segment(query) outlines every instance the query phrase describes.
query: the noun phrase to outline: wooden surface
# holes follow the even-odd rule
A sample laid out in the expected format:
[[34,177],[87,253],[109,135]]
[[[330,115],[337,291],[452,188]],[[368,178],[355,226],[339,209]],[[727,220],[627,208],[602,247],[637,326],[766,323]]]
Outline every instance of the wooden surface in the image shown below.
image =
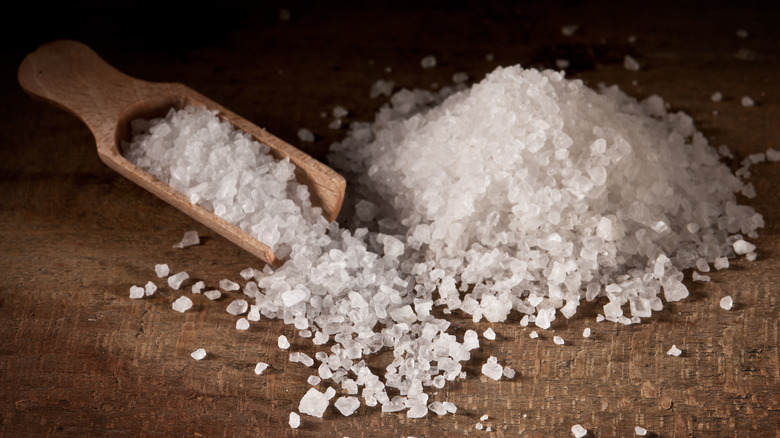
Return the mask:
[[[571,436],[570,427],[579,422],[595,437],[633,436],[634,425],[646,427],[653,436],[780,436],[780,378],[778,344],[780,280],[780,164],[763,163],[752,168],[758,198],[746,201],[764,215],[756,262],[734,261],[730,270],[712,273],[712,284],[689,283],[692,297],[670,305],[643,324],[628,327],[594,321],[598,307],[586,305],[569,321],[561,319],[534,341],[515,316],[504,324],[477,323],[478,332],[491,326],[499,335],[464,365],[470,378],[448,384],[431,398],[457,403],[457,415],[412,419],[364,407],[346,419],[331,406],[322,420],[302,415],[302,428],[291,431],[286,420],[308,387],[305,380],[314,370],[287,361],[287,353],[275,347],[278,334],[287,334],[295,351],[316,351],[280,321],[262,320],[245,333],[234,329],[235,318],[223,311],[229,299],[211,302],[200,296],[187,314],[172,311],[171,304],[180,294],[165,287],[151,299],[129,300],[128,288],[155,279],[153,265],[164,262],[212,285],[260,262],[100,163],[90,131],[76,117],[27,97],[16,82],[16,69],[25,55],[49,40],[67,38],[84,41],[118,69],[143,80],[184,83],[298,147],[297,129],[309,127],[318,139],[305,150],[322,159],[329,144],[345,134],[326,127],[332,118],[319,116],[340,104],[350,111],[347,121],[369,120],[383,101],[367,97],[376,79],[393,79],[398,86],[427,88],[434,82],[449,84],[453,73],[462,71],[477,79],[499,65],[553,66],[557,57],[571,60],[570,76],[617,85],[633,96],[662,95],[673,108],[688,112],[713,145],[728,144],[739,158],[773,147],[780,150],[780,14],[766,2],[749,2],[737,7],[701,2],[644,2],[644,6],[588,3],[398,3],[390,8],[373,1],[357,7],[289,2],[248,8],[227,2],[185,21],[155,2],[113,6],[71,5],[20,14],[2,50],[0,145],[0,436],[484,436]],[[479,375],[480,366],[492,354],[519,372],[515,380],[495,382]],[[176,251],[170,247],[190,228],[204,235],[203,245]],[[643,70],[630,73],[621,66],[624,54],[635,56]],[[722,311],[717,303],[725,294],[734,296],[735,309]],[[559,28],[572,22],[581,25],[574,37],[563,37]],[[419,60],[433,53],[438,67],[423,71]],[[474,326],[468,319],[455,317],[456,334]],[[272,365],[261,377],[252,372],[258,360]],[[758,105],[746,109],[738,103],[743,95],[751,95]],[[201,346],[209,352],[199,363],[188,355]],[[674,343],[684,351],[679,358],[664,354]],[[474,429],[483,413],[492,432]],[[289,8],[291,20],[279,22],[279,8]],[[724,93],[723,103],[709,100],[715,90]],[[564,346],[552,344],[553,333],[567,340]],[[734,36],[740,27],[750,32],[746,40]],[[589,340],[580,336],[585,326],[594,330]]]

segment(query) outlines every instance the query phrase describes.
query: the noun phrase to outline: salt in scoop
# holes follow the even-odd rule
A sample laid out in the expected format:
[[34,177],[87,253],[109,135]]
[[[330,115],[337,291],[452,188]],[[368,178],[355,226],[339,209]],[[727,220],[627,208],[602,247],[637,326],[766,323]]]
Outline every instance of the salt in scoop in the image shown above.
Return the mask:
[[269,146],[271,155],[278,160],[287,157],[295,166],[295,176],[298,182],[308,187],[313,205],[321,207],[324,217],[330,221],[335,219],[342,205],[346,183],[342,176],[310,156],[197,92],[179,83],[157,83],[140,80],[124,74],[103,61],[92,49],[77,41],[61,40],[45,44],[23,59],[18,71],[18,80],[24,90],[31,96],[54,104],[77,116],[90,128],[95,137],[99,158],[111,168],[247,251],[275,267],[284,262],[276,257],[271,248],[205,208],[193,203],[184,195],[127,160],[120,152],[120,142],[130,140],[130,122],[136,119],[162,117],[172,108],[179,109],[189,106],[200,106],[217,111],[217,116],[252,136],[257,141]]

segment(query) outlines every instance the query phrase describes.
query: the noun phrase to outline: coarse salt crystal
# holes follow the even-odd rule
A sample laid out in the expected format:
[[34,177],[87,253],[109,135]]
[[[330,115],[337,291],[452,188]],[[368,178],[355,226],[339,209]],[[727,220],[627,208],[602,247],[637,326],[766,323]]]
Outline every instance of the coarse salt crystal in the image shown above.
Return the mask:
[[167,264],[156,264],[155,267],[155,271],[158,277],[161,278],[167,277],[169,274],[169,268]]
[[281,349],[287,349],[291,346],[286,336],[282,335],[281,334],[278,338],[278,347]]
[[296,429],[300,426],[300,417],[297,413],[293,412],[292,411],[289,415],[289,424],[291,428]]
[[172,248],[178,248],[180,249],[200,244],[200,240],[197,231],[186,231],[183,238],[181,241],[174,244]]
[[538,333],[536,331],[532,331],[529,335],[532,339],[535,339],[539,337]]
[[585,339],[586,338],[590,337],[591,333],[591,329],[589,328],[585,328],[582,335]]
[[244,331],[249,329],[250,325],[249,321],[245,318],[240,318],[236,323],[236,329]]
[[563,338],[559,336],[554,336],[553,340],[555,344],[560,345],[564,345],[565,342]]
[[481,418],[480,416],[480,421],[485,421],[489,419],[489,416],[486,414],[484,414]]
[[312,375],[307,378],[307,383],[310,385],[314,386],[318,385],[321,381],[322,380],[319,376],[313,375]]
[[224,280],[220,280],[219,285],[220,288],[225,291],[235,291],[240,289],[240,285],[228,279],[222,279]]
[[248,301],[241,299],[237,299],[232,302],[228,305],[226,310],[229,314],[237,316],[245,313],[248,309]]
[[192,287],[192,293],[196,294],[200,294],[205,287],[205,283],[202,281],[197,281]]
[[209,300],[216,300],[220,298],[221,296],[221,292],[217,290],[211,290],[203,293]]
[[302,128],[298,130],[297,135],[300,141],[309,143],[314,142],[315,138],[313,133],[308,129],[304,128]]
[[189,274],[186,272],[180,272],[167,278],[168,284],[172,289],[178,290],[184,281],[189,278]]
[[573,434],[575,438],[581,438],[585,436],[586,435],[588,431],[583,427],[579,424],[575,424],[575,425],[571,427],[571,431]]
[[206,349],[200,348],[191,353],[191,357],[196,360],[200,360],[204,358],[205,358],[206,354],[207,354],[205,350]]
[[422,57],[421,64],[422,68],[427,69],[435,67],[437,65],[437,61],[435,57],[436,56],[430,55],[423,58]]
[[149,281],[145,285],[144,289],[145,293],[146,296],[150,296],[154,294],[156,292],[157,288],[157,287],[153,282]]
[[631,55],[626,55],[624,58],[624,62],[623,64],[625,69],[631,71],[639,71],[640,69],[640,65],[637,60],[630,56]]
[[745,107],[751,107],[755,105],[755,104],[754,100],[750,97],[749,96],[745,96],[740,100],[742,106]]
[[130,293],[129,295],[131,299],[139,299],[144,297],[145,293],[145,292],[144,288],[135,285],[130,287]]
[[667,353],[667,355],[676,356],[680,356],[682,352],[681,350],[676,347],[676,345],[672,345],[672,346]]
[[189,297],[182,296],[173,302],[172,306],[173,310],[175,310],[182,313],[186,311],[192,307],[193,303]]
[[732,308],[733,304],[733,300],[731,296],[726,296],[721,299],[719,304],[721,308],[725,310],[729,310]]
[[488,329],[484,331],[483,335],[486,339],[490,340],[494,340],[496,339],[496,335],[492,328],[488,328]]
[[648,431],[644,428],[639,426],[636,426],[635,429],[635,434],[639,436],[646,436],[647,432]]
[[266,363],[262,362],[258,362],[255,367],[254,371],[256,375],[260,375],[270,366]]
[[334,404],[339,411],[343,416],[349,416],[353,414],[357,410],[360,405],[360,402],[357,397],[348,396],[346,397],[340,397]]
[[723,97],[721,92],[717,91],[711,95],[711,101],[714,102],[721,102]]
[[738,255],[743,255],[751,252],[755,250],[756,246],[742,239],[740,239],[733,243],[734,252]]

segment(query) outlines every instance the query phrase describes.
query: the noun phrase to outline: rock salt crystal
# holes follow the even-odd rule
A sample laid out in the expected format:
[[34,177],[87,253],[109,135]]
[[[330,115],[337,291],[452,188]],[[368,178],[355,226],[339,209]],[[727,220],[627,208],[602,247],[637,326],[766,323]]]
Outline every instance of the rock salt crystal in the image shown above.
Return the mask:
[[298,130],[297,135],[300,141],[308,143],[314,142],[315,138],[314,135],[309,129],[305,128],[302,128]]
[[586,338],[590,337],[591,333],[591,329],[589,328],[585,328],[582,335],[585,339]]
[[740,239],[733,243],[734,252],[738,255],[743,255],[751,252],[755,250],[756,246],[742,239]]
[[495,356],[491,356],[488,360],[482,367],[482,374],[494,380],[500,380],[503,374],[503,367],[497,363],[497,359]]
[[292,411],[289,415],[289,424],[291,428],[296,429],[300,426],[300,417],[297,413],[293,412]]
[[211,290],[203,293],[209,300],[216,300],[220,298],[221,296],[221,292],[217,290]]
[[489,340],[494,340],[496,339],[496,335],[492,328],[488,328],[483,334],[484,337]]
[[169,274],[169,268],[167,264],[156,264],[155,267],[155,272],[159,278],[163,278],[168,276]]
[[240,285],[228,279],[224,279],[219,282],[219,286],[222,290],[227,291],[235,291],[240,289]]
[[676,345],[672,345],[672,347],[668,350],[667,355],[676,356],[680,356],[682,352],[681,350],[676,347]]
[[539,337],[538,333],[536,331],[532,331],[529,335],[532,339],[535,339]]
[[237,299],[229,304],[226,310],[229,314],[237,316],[246,313],[248,309],[248,302],[242,299]]
[[575,425],[571,427],[571,431],[575,438],[581,438],[587,435],[587,429],[586,429],[579,424],[575,424]]
[[240,318],[236,323],[236,329],[239,330],[245,331],[249,329],[250,325],[249,321],[245,318]]
[[307,383],[310,385],[314,386],[318,385],[321,381],[322,379],[318,376],[314,375],[307,377]]
[[329,404],[329,398],[323,393],[314,388],[310,388],[300,401],[298,409],[299,413],[310,415],[315,417],[322,418],[322,416]]
[[347,396],[349,397],[341,397],[335,402],[335,406],[343,416],[349,416],[353,414],[361,404],[357,397]]
[[173,302],[172,306],[173,310],[175,310],[182,313],[186,311],[192,307],[193,303],[189,297],[182,296]]
[[631,71],[639,71],[640,69],[640,65],[637,61],[637,60],[632,57],[628,55],[625,55],[623,64],[625,69]]
[[554,336],[553,340],[555,344],[560,345],[564,345],[565,342],[563,338],[559,336]]
[[202,281],[197,281],[194,285],[193,283],[192,290],[191,288],[193,294],[200,294],[205,287],[205,283]]
[[256,375],[260,375],[267,369],[269,365],[265,363],[261,362],[258,362],[255,367],[254,371]]
[[189,274],[186,272],[180,272],[176,274],[171,276],[167,280],[170,287],[176,290],[178,290],[184,281],[189,278]]
[[636,426],[634,430],[635,430],[635,434],[638,436],[646,436],[647,432],[648,431],[644,428],[639,426]]
[[291,346],[286,336],[282,335],[281,334],[278,338],[278,347],[281,349],[287,349]]
[[196,360],[200,360],[204,358],[205,358],[206,354],[207,354],[205,350],[206,349],[200,348],[191,353],[191,357]]
[[176,248],[180,249],[192,246],[199,245],[200,241],[197,231],[186,231],[183,238],[181,241],[174,244],[172,248]]
[[433,68],[437,65],[437,61],[435,57],[436,56],[430,55],[423,58],[422,57],[421,64],[422,68],[427,69]]
[[145,295],[145,289],[141,287],[137,286],[131,286],[130,289],[130,293],[129,295],[131,299],[139,299],[144,297]]
[[725,296],[720,300],[719,304],[721,308],[725,310],[729,310],[732,308],[733,304],[733,300],[731,296]]

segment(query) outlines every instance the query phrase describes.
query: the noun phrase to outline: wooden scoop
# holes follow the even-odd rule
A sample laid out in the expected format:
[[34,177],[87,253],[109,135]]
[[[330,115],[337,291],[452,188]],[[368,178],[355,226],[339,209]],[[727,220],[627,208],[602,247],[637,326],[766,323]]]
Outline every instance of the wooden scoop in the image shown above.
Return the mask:
[[323,214],[328,220],[334,221],[342,205],[346,183],[342,176],[308,155],[195,91],[179,83],[156,83],[139,80],[126,75],[107,64],[90,48],[78,42],[63,40],[45,44],[24,59],[18,70],[18,81],[29,95],[52,103],[79,117],[90,129],[95,137],[99,156],[105,164],[134,182],[267,263],[278,267],[282,262],[269,247],[203,207],[192,204],[187,197],[125,159],[120,152],[120,141],[130,141],[130,122],[136,119],[162,117],[172,108],[180,109],[188,105],[201,106],[218,111],[219,117],[252,136],[259,142],[269,146],[275,159],[289,158],[296,168],[295,173],[297,180],[309,188],[313,204],[322,208]]

